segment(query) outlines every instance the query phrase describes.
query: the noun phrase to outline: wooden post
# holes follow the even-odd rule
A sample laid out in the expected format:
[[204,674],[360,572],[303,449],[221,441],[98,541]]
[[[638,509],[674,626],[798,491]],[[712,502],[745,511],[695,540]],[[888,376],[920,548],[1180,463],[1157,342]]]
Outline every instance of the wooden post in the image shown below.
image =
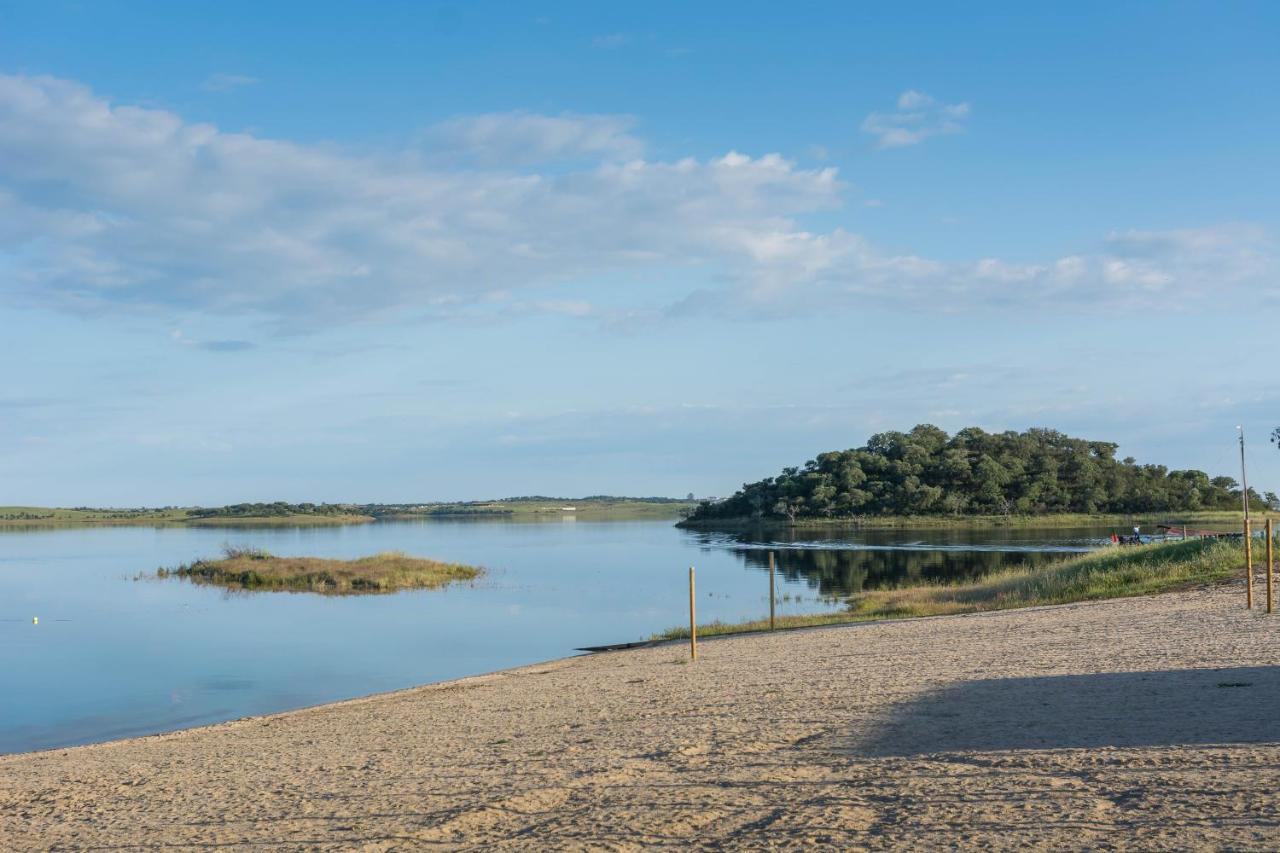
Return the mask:
[[695,598],[695,571],[694,567],[690,566],[689,571],[689,603],[690,625],[690,648],[691,660],[696,661],[697,657],[696,611]]
[[1246,570],[1247,608],[1252,610],[1253,606],[1253,578],[1252,561],[1251,538],[1251,521],[1246,517],[1243,527],[1244,535],[1244,543]]
[[1248,494],[1249,490],[1247,480],[1245,449],[1245,438],[1242,425],[1236,425],[1239,432],[1240,459],[1241,467],[1241,484],[1243,519],[1244,543],[1246,570],[1247,608],[1252,609],[1253,605],[1253,582],[1251,536],[1251,527]]
[[1266,549],[1266,561],[1267,565],[1266,572],[1266,612],[1269,614],[1273,612],[1273,584],[1274,564],[1273,535],[1274,535],[1272,518],[1268,517],[1265,523]]
[[769,553],[769,600],[770,614],[769,618],[771,631],[775,630],[775,554],[771,550]]

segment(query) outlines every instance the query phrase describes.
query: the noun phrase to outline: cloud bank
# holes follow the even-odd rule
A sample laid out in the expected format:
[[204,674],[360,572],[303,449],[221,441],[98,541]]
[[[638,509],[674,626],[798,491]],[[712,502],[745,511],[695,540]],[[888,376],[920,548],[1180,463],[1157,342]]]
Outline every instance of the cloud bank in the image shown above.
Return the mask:
[[[80,311],[192,311],[248,316],[302,329],[377,318],[445,315],[465,309],[549,311],[567,316],[590,317],[597,297],[659,316],[707,312],[757,316],[883,304],[927,311],[1007,304],[1119,305],[1135,298],[1188,300],[1247,283],[1260,295],[1275,295],[1276,250],[1269,236],[1253,226],[1111,234],[1091,253],[1020,265],[992,258],[957,264],[883,251],[861,236],[839,228],[819,232],[803,226],[809,214],[840,209],[844,188],[833,168],[804,169],[777,154],[650,160],[628,117],[509,113],[457,118],[430,129],[405,150],[371,154],[229,132],[158,109],[114,104],[76,82],[47,77],[0,76],[0,295],[11,302]],[[714,284],[664,309],[639,286],[626,293],[604,292],[619,273],[647,273],[655,280],[674,270]],[[910,91],[899,99],[900,112],[955,110]],[[517,295],[530,286],[567,288],[556,298]]]
[[430,128],[423,134],[423,145],[428,153],[499,168],[586,158],[624,161],[640,158],[644,153],[644,143],[629,132],[636,122],[631,116],[577,115],[548,116],[522,112],[456,117]]

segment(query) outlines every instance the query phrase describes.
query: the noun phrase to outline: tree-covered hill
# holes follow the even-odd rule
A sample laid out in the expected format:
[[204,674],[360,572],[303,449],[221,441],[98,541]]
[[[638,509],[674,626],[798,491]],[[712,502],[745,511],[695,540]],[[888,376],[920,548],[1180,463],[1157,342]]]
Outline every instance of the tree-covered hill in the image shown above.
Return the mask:
[[[920,425],[909,431],[874,434],[864,447],[821,454],[801,468],[785,468],[779,476],[748,484],[725,501],[702,503],[688,518],[692,522],[734,519],[789,520],[901,515],[962,515],[1080,513],[1122,513],[1232,509],[1242,505],[1239,484],[1228,476],[1212,477],[1199,470],[1169,470],[1159,465],[1139,465],[1131,458],[1115,459],[1117,444],[1073,438],[1047,428],[991,434],[972,426],[951,436],[933,425]],[[1250,489],[1251,500],[1261,508],[1264,502]]]

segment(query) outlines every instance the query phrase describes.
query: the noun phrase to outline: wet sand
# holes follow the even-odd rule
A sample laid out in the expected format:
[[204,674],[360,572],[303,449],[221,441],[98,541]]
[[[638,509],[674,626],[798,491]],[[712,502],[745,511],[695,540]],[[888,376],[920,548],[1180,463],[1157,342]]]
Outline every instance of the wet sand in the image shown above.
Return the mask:
[[1243,588],[1239,586],[1091,604],[830,628],[705,641],[695,665],[680,644],[572,659],[339,704],[163,735],[66,750],[0,757],[0,848],[241,847],[284,849],[576,848],[813,846],[924,849],[940,847],[1187,848],[1277,849],[1280,837],[1280,617],[1243,610]]

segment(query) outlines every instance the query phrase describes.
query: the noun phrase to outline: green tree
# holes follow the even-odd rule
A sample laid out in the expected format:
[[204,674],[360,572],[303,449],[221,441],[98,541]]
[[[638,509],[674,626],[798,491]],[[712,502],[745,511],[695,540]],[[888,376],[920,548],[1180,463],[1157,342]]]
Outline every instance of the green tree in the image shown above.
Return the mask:
[[[1171,470],[1159,465],[1139,465],[1131,456],[1117,461],[1115,443],[1073,438],[1055,430],[1037,428],[993,434],[971,426],[951,436],[934,425],[921,424],[906,432],[875,433],[862,447],[825,452],[800,467],[785,468],[777,477],[746,484],[730,498],[716,503],[703,502],[691,515],[692,519],[743,518],[765,519],[834,518],[903,514],[1017,513],[1096,512],[1183,511],[1238,508],[1242,496],[1237,482],[1229,477],[1214,477],[1197,470]],[[1261,508],[1265,500],[1251,491],[1249,502]]]

